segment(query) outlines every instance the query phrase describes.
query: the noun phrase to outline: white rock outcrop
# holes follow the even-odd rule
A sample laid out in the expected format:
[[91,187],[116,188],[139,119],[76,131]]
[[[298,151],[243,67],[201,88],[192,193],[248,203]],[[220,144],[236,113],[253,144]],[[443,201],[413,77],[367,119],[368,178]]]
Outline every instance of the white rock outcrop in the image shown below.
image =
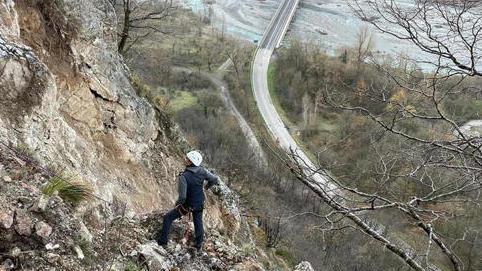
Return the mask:
[[[155,111],[145,100],[137,96],[128,79],[128,71],[116,51],[115,14],[109,7],[108,1],[76,1],[72,0],[54,1],[40,7],[36,2],[19,2],[18,6],[9,0],[0,2],[0,97],[0,143],[29,148],[44,165],[55,165],[92,184],[98,196],[111,202],[114,196],[127,203],[129,211],[148,210],[168,204],[175,199],[175,175],[182,166],[179,159],[169,154],[168,150],[170,143],[160,125]],[[54,23],[60,29],[53,29],[48,23],[53,18],[59,20]],[[160,169],[151,171],[146,165]],[[163,187],[161,195],[160,183]]]

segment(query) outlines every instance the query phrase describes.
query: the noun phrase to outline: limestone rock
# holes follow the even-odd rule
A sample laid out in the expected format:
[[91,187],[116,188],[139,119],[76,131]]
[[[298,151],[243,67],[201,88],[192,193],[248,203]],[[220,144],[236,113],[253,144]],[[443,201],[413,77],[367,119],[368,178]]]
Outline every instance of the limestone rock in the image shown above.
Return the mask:
[[310,263],[306,261],[304,261],[300,262],[295,268],[294,271],[314,271],[314,270]]
[[24,211],[20,210],[16,212],[15,225],[15,230],[16,230],[18,234],[25,236],[30,236],[32,233],[33,222],[29,215]]
[[43,212],[45,211],[49,201],[49,198],[45,195],[43,193],[33,205],[30,209],[31,211],[38,212]]
[[45,248],[48,250],[54,250],[60,248],[60,245],[58,244],[49,243],[45,245]]
[[0,210],[0,226],[4,228],[5,229],[11,229],[9,228],[13,225],[14,219],[13,215],[9,212]]
[[10,255],[12,255],[14,257],[19,257],[21,253],[22,252],[20,248],[16,247],[14,247],[14,248],[10,250]]
[[81,260],[83,260],[85,258],[84,254],[82,250],[79,246],[74,246],[74,250],[77,255],[77,258]]
[[61,255],[57,254],[49,252],[49,253],[46,254],[46,258],[49,263],[53,264],[59,261],[61,257],[59,256]]
[[214,270],[226,270],[227,268],[226,264],[220,259],[216,257],[211,257],[209,260],[209,269]]
[[169,258],[167,252],[163,248],[159,246],[154,242],[150,242],[145,244],[140,245],[137,247],[138,257],[142,258],[142,260],[145,260],[149,270],[170,270],[175,265]]
[[[95,193],[110,203],[114,195],[122,195],[121,200],[127,203],[128,212],[149,211],[168,204],[174,199],[175,183],[165,181],[167,198],[158,194],[158,180],[171,180],[182,166],[180,157],[165,155],[160,159],[160,149],[170,145],[170,132],[160,127],[154,108],[144,99],[138,96],[129,81],[129,72],[115,48],[117,41],[115,24],[116,14],[102,1],[60,0],[54,3],[62,8],[52,10],[61,14],[51,14],[52,18],[67,20],[55,23],[61,35],[49,35],[51,26],[43,19],[43,15],[35,1],[15,5],[13,0],[0,1],[0,65],[2,72],[0,83],[0,136],[1,142],[11,142],[15,145],[24,145],[31,150],[35,150],[35,158],[44,165],[52,164],[94,185]],[[55,44],[60,48],[51,48],[44,44]]]
[[4,182],[8,183],[11,182],[12,182],[12,181],[11,177],[7,176],[3,176],[3,178],[2,178]]
[[14,160],[22,167],[24,167],[26,164],[27,163],[23,160],[17,157],[13,157]]
[[7,35],[16,36],[20,34],[20,31],[19,26],[17,20],[17,13],[15,12],[14,5],[14,1],[10,0],[6,0],[8,1],[4,1],[0,2],[0,25],[5,26],[0,28],[0,34],[5,35]]
[[55,193],[48,199],[47,203],[47,207],[50,209],[54,209],[59,206],[63,203],[63,199],[59,196],[57,191],[55,191]]
[[79,224],[80,228],[79,230],[80,238],[84,241],[89,242],[87,243],[92,243],[93,239],[93,237],[92,235],[83,222],[81,221]]
[[52,227],[46,223],[42,221],[40,222],[38,222],[35,226],[36,231],[36,235],[44,239],[46,239],[51,235],[52,231]]

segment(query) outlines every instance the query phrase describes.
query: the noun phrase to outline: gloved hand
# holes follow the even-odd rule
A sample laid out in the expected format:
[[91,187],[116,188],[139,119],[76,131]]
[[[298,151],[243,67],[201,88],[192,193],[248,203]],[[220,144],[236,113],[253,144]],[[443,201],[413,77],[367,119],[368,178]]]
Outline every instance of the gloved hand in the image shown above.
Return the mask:
[[216,186],[211,187],[211,191],[214,192],[212,193],[219,196],[222,195],[222,190],[220,186],[218,185],[214,185]]

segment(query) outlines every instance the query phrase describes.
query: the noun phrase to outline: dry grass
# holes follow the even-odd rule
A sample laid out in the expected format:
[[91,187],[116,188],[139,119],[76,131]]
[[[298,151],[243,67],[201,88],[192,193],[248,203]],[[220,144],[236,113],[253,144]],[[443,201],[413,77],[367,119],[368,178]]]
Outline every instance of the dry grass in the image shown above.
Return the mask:
[[58,176],[55,176],[50,179],[48,183],[42,190],[43,193],[49,196],[53,196],[56,192],[63,200],[72,204],[77,205],[82,202],[91,199],[93,196],[93,191],[90,186],[79,181],[71,181],[67,178]]

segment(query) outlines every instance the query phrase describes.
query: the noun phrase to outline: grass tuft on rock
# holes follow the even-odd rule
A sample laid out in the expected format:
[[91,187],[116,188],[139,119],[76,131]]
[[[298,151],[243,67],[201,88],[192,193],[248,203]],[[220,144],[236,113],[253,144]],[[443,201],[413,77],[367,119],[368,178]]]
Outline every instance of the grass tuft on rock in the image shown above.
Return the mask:
[[76,181],[71,181],[67,178],[58,176],[53,176],[49,181],[46,186],[42,190],[42,192],[47,195],[50,196],[57,192],[60,197],[65,201],[74,204],[72,205],[77,205],[82,202],[91,199],[93,195],[93,190],[89,185]]

